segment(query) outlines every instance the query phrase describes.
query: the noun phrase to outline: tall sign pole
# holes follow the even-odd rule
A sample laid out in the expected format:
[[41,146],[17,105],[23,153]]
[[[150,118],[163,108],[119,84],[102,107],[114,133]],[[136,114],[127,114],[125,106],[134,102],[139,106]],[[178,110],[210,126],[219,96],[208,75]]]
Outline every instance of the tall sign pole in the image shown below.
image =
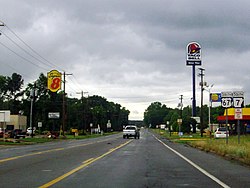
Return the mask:
[[192,116],[195,117],[196,117],[196,103],[195,86],[195,66],[201,66],[201,46],[196,42],[191,42],[187,45],[186,50],[186,55],[187,53],[186,60],[186,65],[188,66],[192,66],[193,77],[192,82],[193,80],[193,90],[192,107]]
[[235,109],[235,119],[237,119],[237,127],[238,139],[238,143],[240,143],[240,121],[238,121],[242,119],[242,108],[244,108],[244,91],[230,91],[226,92],[221,92],[221,103],[222,107],[226,108],[226,128],[227,132],[226,137],[226,144],[228,144],[228,136],[229,132],[228,127],[228,108],[234,107]]
[[[48,80],[47,81],[47,86],[50,91],[55,93],[59,90],[61,89],[62,75],[62,73],[56,70],[51,70],[51,71],[47,73]],[[64,119],[63,122],[64,124]],[[64,114],[64,111],[63,112]]]
[[64,71],[63,76],[63,87],[64,85],[63,90],[64,88],[63,93],[63,112],[62,117],[63,115],[62,120],[62,132],[63,136],[65,136],[66,120],[66,115],[67,117],[66,112],[67,114],[66,109],[66,95],[67,95],[65,87],[66,87],[66,76],[69,75],[73,75],[71,74],[66,74]]
[[196,97],[195,93],[196,89],[195,78],[195,65],[192,65],[192,71],[193,75],[192,73],[193,85],[193,90],[192,105],[192,117],[196,117]]
[[244,108],[244,91],[233,91],[233,103],[235,110],[235,119],[237,119],[237,128],[238,140],[238,144],[240,144],[240,120],[244,119],[243,118],[243,115],[242,108]]

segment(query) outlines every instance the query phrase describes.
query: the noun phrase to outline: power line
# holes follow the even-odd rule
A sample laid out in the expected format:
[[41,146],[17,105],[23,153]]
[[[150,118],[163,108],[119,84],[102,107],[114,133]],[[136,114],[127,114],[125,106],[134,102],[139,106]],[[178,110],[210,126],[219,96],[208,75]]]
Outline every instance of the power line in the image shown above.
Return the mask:
[[[55,64],[49,61],[38,53],[35,49],[34,49],[28,44],[19,36],[8,26],[2,22],[0,20],[0,26],[5,26],[2,28],[6,28],[28,49],[26,49],[19,44],[5,32],[5,33],[1,30],[0,30],[6,38],[14,44],[23,51],[23,52],[37,61],[41,64],[43,64],[45,67],[40,65],[30,60],[9,47],[5,44],[1,42],[0,43],[1,45],[13,53],[20,58],[33,65],[43,70],[48,71],[48,69],[49,68],[56,68],[59,70],[61,69]],[[75,77],[73,75],[74,80],[72,84],[74,84],[78,87],[76,88],[83,88],[78,83]],[[76,91],[71,85],[67,86],[76,92]],[[16,71],[17,71],[15,68],[9,65],[7,65],[11,68]],[[48,67],[48,68],[45,68],[46,67]]]
[[[79,90],[84,90],[84,91],[88,92],[88,90],[85,88],[82,87],[78,82],[77,79],[75,77],[74,74],[72,74],[72,78],[71,77],[69,77],[69,80],[71,80],[73,85],[73,84],[79,89],[77,89],[79,91]],[[72,88],[74,91],[75,89],[73,89],[71,86],[70,88]],[[73,79],[72,79],[73,78]]]
[[39,62],[47,66],[53,67],[52,66],[46,63],[45,63],[33,55],[21,46],[12,39],[6,34],[3,32],[1,33],[4,35],[13,43],[23,51],[30,56]]
[[0,44],[13,53],[17,56],[30,63],[31,64],[44,70],[48,70],[46,69],[45,68],[40,66],[36,64],[24,57],[19,54],[13,50],[11,49],[7,46],[1,42],[0,43]]
[[[35,54],[45,61],[46,62],[48,63],[46,63],[42,62],[42,63],[43,63],[51,67],[57,67],[55,68],[60,69],[58,66],[52,63],[46,59],[42,56],[35,50],[29,45],[20,37],[11,29],[6,25],[4,26],[14,35],[27,47]],[[41,62],[41,61],[39,59],[39,62]]]

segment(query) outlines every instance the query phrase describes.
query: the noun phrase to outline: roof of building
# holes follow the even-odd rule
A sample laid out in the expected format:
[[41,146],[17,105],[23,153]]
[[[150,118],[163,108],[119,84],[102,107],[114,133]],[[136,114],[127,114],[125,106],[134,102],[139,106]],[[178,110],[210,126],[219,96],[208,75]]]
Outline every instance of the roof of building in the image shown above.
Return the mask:
[[[242,120],[250,120],[250,108],[242,108]],[[235,117],[235,108],[229,108],[227,109],[228,111],[228,120],[231,121],[236,120]],[[224,114],[223,116],[218,116],[217,119],[220,123],[220,121],[225,121],[226,119],[226,111],[225,109]]]

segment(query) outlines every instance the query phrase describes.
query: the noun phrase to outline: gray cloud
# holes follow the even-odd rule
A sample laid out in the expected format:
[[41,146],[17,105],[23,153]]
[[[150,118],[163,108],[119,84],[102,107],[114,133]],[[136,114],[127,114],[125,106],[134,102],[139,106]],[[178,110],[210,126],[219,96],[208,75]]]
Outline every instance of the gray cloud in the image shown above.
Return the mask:
[[[205,78],[208,83],[214,83],[213,91],[219,92],[225,90],[244,90],[246,103],[249,103],[250,92],[248,71],[249,67],[248,62],[250,55],[249,48],[250,36],[249,32],[250,26],[248,19],[250,17],[249,2],[244,0],[236,1],[198,1],[194,2],[183,0],[178,1],[160,0],[151,1],[147,0],[128,1],[118,0],[57,0],[51,1],[45,0],[41,1],[25,0],[21,1],[13,0],[1,1],[0,19],[43,57],[55,65],[44,64],[31,57],[17,47],[4,35],[0,36],[1,65],[0,74],[9,75],[14,72],[20,73],[24,78],[26,83],[36,79],[41,72],[46,73],[54,68],[74,74],[74,78],[68,77],[68,92],[75,96],[76,91],[87,90],[91,94],[97,94],[105,97],[109,100],[120,103],[130,110],[132,119],[141,119],[145,109],[151,102],[159,101],[171,107],[176,107],[179,101],[179,95],[184,94],[184,105],[190,105],[190,99],[192,95],[191,76],[191,67],[187,67],[185,63],[186,45],[193,40],[200,43],[202,47],[203,66],[206,70]],[[13,40],[23,45],[7,28],[1,27],[0,29]],[[199,101],[199,77],[196,77],[197,97]],[[5,45],[23,57],[18,56],[2,45]]]

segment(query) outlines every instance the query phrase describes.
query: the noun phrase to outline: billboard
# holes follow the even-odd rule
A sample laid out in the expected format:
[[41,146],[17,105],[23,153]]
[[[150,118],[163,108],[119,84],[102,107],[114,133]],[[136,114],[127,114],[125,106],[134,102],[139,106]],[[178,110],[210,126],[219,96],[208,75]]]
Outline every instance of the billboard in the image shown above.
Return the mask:
[[201,46],[196,42],[192,42],[188,44],[186,50],[187,54],[186,61],[187,64],[185,65],[201,65]]
[[62,75],[59,71],[55,70],[51,70],[51,71],[47,73],[48,80],[47,85],[48,89],[53,92],[57,92],[60,88],[61,90],[61,75]]

